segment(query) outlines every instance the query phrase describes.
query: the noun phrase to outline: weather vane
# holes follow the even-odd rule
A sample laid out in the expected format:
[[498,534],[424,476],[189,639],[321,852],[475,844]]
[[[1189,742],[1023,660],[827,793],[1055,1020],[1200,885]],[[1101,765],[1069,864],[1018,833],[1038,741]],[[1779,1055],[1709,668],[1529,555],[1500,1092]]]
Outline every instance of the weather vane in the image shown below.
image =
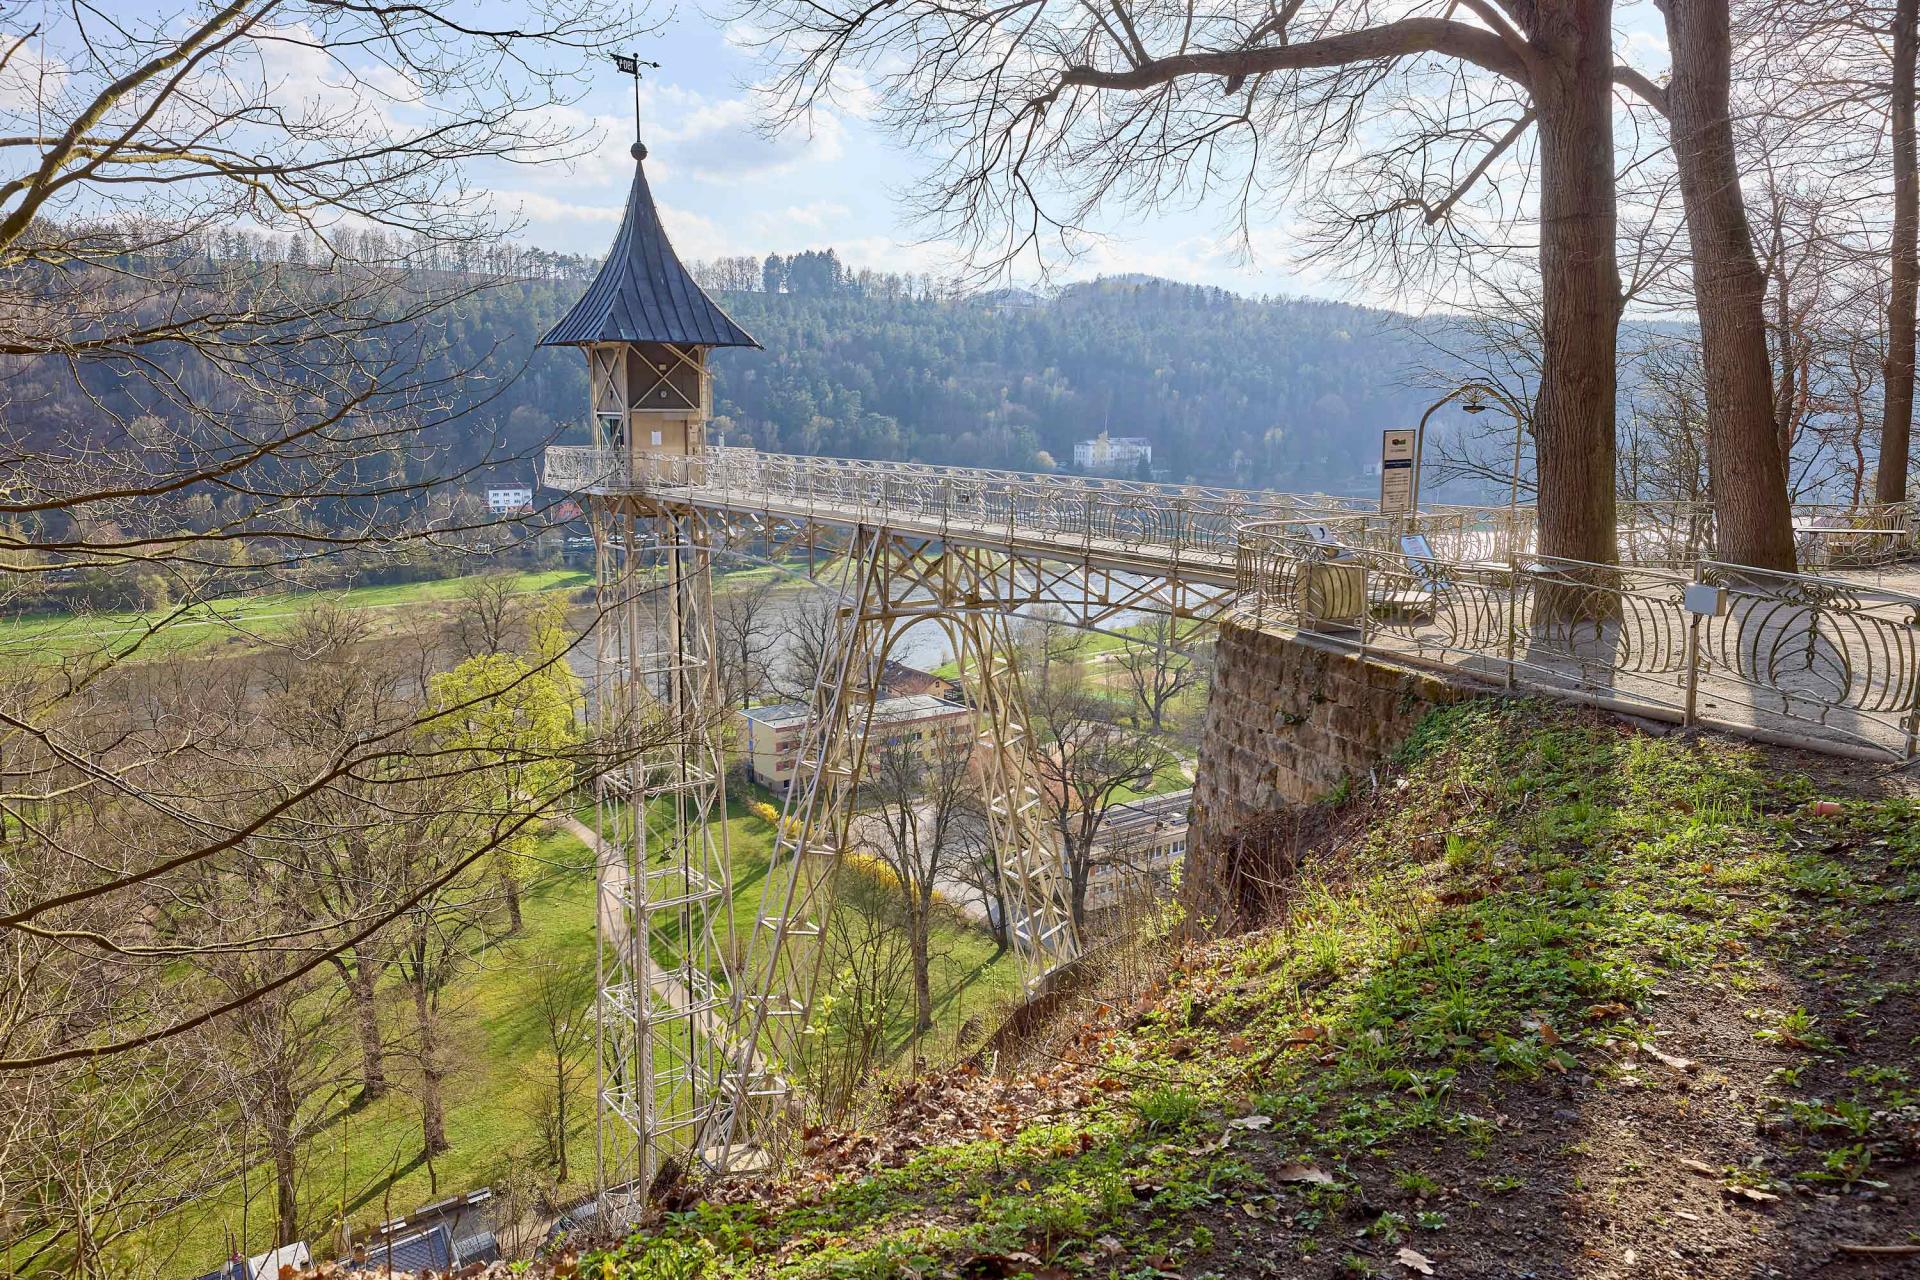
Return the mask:
[[660,63],[641,59],[636,56],[616,52],[611,54],[612,59],[619,72],[633,77],[636,145],[640,142],[640,82],[643,68],[660,69]]

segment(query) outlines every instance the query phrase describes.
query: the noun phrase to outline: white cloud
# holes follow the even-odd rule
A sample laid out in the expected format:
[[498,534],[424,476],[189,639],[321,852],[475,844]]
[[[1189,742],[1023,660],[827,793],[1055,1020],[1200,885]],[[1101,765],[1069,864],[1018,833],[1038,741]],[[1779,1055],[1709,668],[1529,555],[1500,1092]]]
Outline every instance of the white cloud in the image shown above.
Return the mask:
[[752,251],[754,246],[726,230],[718,223],[704,215],[656,201],[662,222],[676,253],[683,261],[708,260]]
[[492,193],[495,205],[502,213],[532,222],[551,223],[617,224],[623,215],[623,205],[582,204],[565,200],[543,193],[519,190],[500,190]]
[[879,94],[869,79],[844,66],[836,68],[832,76],[829,97],[840,114],[859,120],[872,120],[877,114],[881,105]]
[[1667,37],[1663,31],[1642,30],[1628,33],[1624,42],[1624,62],[1657,79],[1666,74],[1671,64],[1671,52]]
[[777,237],[782,233],[789,233],[796,227],[819,231],[830,231],[833,225],[847,218],[851,211],[847,205],[828,200],[819,200],[803,205],[791,205],[781,210],[759,215],[755,223],[764,236]]
[[38,44],[26,44],[17,49],[0,69],[0,110],[32,118],[41,104],[56,104],[69,79],[69,70],[66,63],[56,56],[45,54]]
[[752,51],[766,40],[767,34],[765,29],[745,20],[735,20],[724,27],[721,32],[722,41],[733,49],[743,51]]
[[396,130],[402,126],[396,108],[424,106],[420,87],[387,65],[375,61],[364,66],[346,66],[323,47],[322,39],[305,22],[264,29],[249,40],[260,84],[268,100],[295,113],[317,113],[341,122],[351,120],[359,130]]
[[805,164],[831,164],[845,153],[845,128],[837,112],[817,112],[807,128],[795,126],[769,134],[753,93],[717,98],[672,86],[643,87],[642,131],[651,151],[690,179],[718,183],[778,176]]

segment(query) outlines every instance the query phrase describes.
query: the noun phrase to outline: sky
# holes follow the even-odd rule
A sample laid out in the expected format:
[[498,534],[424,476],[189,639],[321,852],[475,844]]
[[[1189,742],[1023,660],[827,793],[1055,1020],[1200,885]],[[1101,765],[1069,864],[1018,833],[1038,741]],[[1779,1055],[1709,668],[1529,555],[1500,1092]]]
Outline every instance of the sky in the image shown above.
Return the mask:
[[[796,128],[770,138],[761,129],[767,106],[752,87],[769,74],[758,53],[716,18],[684,6],[632,51],[663,66],[646,72],[641,107],[650,182],[675,248],[687,259],[833,248],[852,266],[949,275],[957,261],[949,247],[930,243],[908,215],[905,194],[925,172],[926,163],[901,146],[854,101],[816,115],[810,132]],[[1406,305],[1408,300],[1374,281],[1341,278],[1301,259],[1283,215],[1256,229],[1250,261],[1229,232],[1229,208],[1220,204],[1143,214],[1120,210],[1097,227],[1103,236],[1079,259],[1058,264],[1048,284],[1136,271],[1240,292],[1320,297],[1381,305]],[[596,151],[564,169],[503,174],[495,190],[500,206],[523,220],[522,238],[541,247],[598,255],[614,234],[631,175],[632,83],[609,66],[577,106],[603,137]],[[1637,65],[1656,74],[1665,68],[1664,36],[1650,4],[1621,8],[1621,44]],[[1031,273],[1014,283],[1043,283]]]
[[[865,113],[858,101],[816,114],[810,131],[796,127],[769,138],[762,128],[768,109],[753,87],[768,74],[757,53],[708,16],[687,8],[669,19],[657,37],[634,45],[638,55],[664,64],[644,74],[641,107],[649,180],[676,250],[686,259],[833,248],[852,266],[947,275],[959,263],[948,246],[931,242],[907,214],[905,195],[927,168]],[[526,241],[549,248],[598,255],[613,235],[631,176],[630,144],[634,113],[631,83],[610,67],[579,105],[604,137],[594,154],[570,166],[560,183],[544,172],[536,188],[504,184],[494,188],[501,207],[520,216]],[[1225,208],[1114,221],[1102,228],[1108,237],[1059,272],[1061,281],[1126,272],[1143,272],[1252,293],[1279,292],[1344,296],[1334,282],[1298,273],[1280,254],[1254,265],[1237,262],[1222,230]]]
[[[625,50],[662,66],[645,74],[640,101],[641,131],[650,149],[649,178],[669,233],[683,259],[834,248],[852,267],[954,275],[967,266],[950,246],[926,241],[927,228],[912,221],[908,194],[932,167],[932,158],[910,151],[872,119],[871,105],[858,91],[813,114],[810,125],[767,135],[768,104],[754,88],[773,73],[751,41],[694,1],[667,11],[659,30]],[[1285,294],[1421,309],[1396,280],[1344,277],[1304,260],[1285,209],[1255,223],[1247,246],[1235,235],[1228,197],[1193,207],[1109,211],[1081,257],[1051,262],[1053,274],[1043,280],[1029,264],[1010,282],[1030,286],[1135,272],[1226,288],[1246,295]],[[632,175],[633,83],[605,60],[575,104],[548,108],[557,124],[598,139],[584,155],[520,167],[495,164],[469,174],[533,246],[599,256],[614,236]],[[339,104],[355,94],[317,50],[279,41],[261,44],[262,72],[280,99]],[[1657,77],[1667,64],[1662,24],[1650,0],[1618,0],[1618,44],[1626,60]],[[31,110],[34,93],[62,83],[62,64],[50,53],[39,63],[0,68],[0,107]],[[55,31],[57,0],[31,0],[12,20],[42,19]],[[145,10],[144,0],[108,0],[106,18]],[[189,7],[157,16],[160,31],[187,20]]]

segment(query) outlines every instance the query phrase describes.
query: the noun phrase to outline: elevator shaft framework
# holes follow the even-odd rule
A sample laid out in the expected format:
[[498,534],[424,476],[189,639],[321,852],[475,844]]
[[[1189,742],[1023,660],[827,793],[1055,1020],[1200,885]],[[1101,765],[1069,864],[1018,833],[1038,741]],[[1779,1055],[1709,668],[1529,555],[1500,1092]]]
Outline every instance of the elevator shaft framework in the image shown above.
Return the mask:
[[591,503],[596,548],[596,594],[606,624],[596,630],[593,710],[601,732],[619,751],[621,763],[596,779],[596,1171],[600,1186],[646,1186],[670,1159],[683,1160],[703,1143],[722,1080],[734,1057],[727,1031],[732,1022],[733,890],[713,627],[710,530],[701,513]]
[[[646,1185],[671,1160],[718,1170],[758,1167],[783,1156],[806,1108],[797,1087],[826,970],[824,940],[858,804],[882,670],[903,634],[920,623],[941,627],[955,655],[973,721],[973,765],[1009,940],[1032,993],[1079,952],[1067,884],[1031,755],[1037,746],[1020,683],[1009,619],[1023,607],[1057,605],[1078,625],[1101,627],[1138,611],[1172,613],[1199,627],[1218,592],[1183,582],[947,541],[877,525],[842,526],[619,494],[587,494],[596,525],[602,598],[616,616],[611,638],[602,642],[600,707],[616,729],[654,714],[672,719],[679,756],[657,751],[601,781],[601,912],[601,1114],[634,1136],[628,1144],[602,1136],[603,1185]],[[717,549],[766,544],[832,548],[845,573],[834,607],[834,625],[752,924],[733,933],[730,849],[726,846],[722,700],[715,662],[712,566]]]

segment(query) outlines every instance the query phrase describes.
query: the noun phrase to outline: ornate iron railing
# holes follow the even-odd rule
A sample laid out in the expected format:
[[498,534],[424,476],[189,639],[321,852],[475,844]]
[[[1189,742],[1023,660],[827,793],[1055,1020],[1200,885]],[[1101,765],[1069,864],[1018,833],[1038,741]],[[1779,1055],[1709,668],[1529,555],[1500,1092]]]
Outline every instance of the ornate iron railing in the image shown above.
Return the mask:
[[[1920,728],[1920,598],[1837,578],[1760,573],[1713,560],[1711,512],[1695,503],[1622,504],[1620,565],[1601,565],[1536,556],[1531,508],[1434,507],[1410,522],[1354,499],[902,463],[792,456],[729,448],[692,455],[627,455],[586,446],[548,449],[544,481],[553,488],[758,512],[828,523],[882,525],[948,538],[1079,555],[1110,553],[1143,572],[1200,573],[1237,591],[1240,613],[1253,624],[1310,631],[1334,642],[1520,686],[1567,693],[1761,735],[1791,731],[1911,757]],[[1879,565],[1920,551],[1912,506],[1803,511],[1795,527],[1823,547],[1827,564]],[[1713,614],[1688,608],[1690,586],[1718,587]],[[1420,532],[1432,556],[1408,555],[1407,532]]]
[[[1292,534],[1306,540],[1325,534],[1345,546],[1399,554],[1401,537],[1414,532],[1424,536],[1437,557],[1455,562],[1496,564],[1535,554],[1535,508],[1453,506],[1424,506],[1417,519],[1358,510],[1303,517]],[[1794,507],[1795,537],[1803,565],[1838,568],[1878,566],[1920,557],[1920,514],[1912,503],[1854,507],[1813,504]],[[1646,567],[1685,567],[1716,556],[1712,507],[1707,503],[1625,501],[1617,509],[1619,563]]]
[[[1240,522],[1288,518],[1325,527],[1343,545],[1397,554],[1401,535],[1418,531],[1442,560],[1496,564],[1534,553],[1535,508],[1427,503],[1417,519],[1381,516],[1370,499],[880,461],[768,454],[749,449],[713,449],[697,455],[637,454],[585,446],[553,446],[546,451],[545,482],[552,489],[616,494],[708,490],[736,499],[842,511],[856,507],[876,518],[935,523],[956,520],[1074,538],[1109,539],[1131,544],[1230,547]],[[1867,566],[1920,557],[1920,503],[1884,505],[1801,504],[1794,507],[1796,532],[1803,564],[1838,567]],[[1618,505],[1620,563],[1653,567],[1687,567],[1716,555],[1712,508],[1705,502],[1629,500]]]
[[1296,521],[1269,521],[1244,527],[1235,561],[1241,618],[1252,626],[1308,634],[1339,647],[1464,674],[1510,687],[1571,695],[1669,719],[1825,746],[1844,744],[1902,758],[1914,757],[1920,737],[1920,597],[1840,578],[1771,573],[1704,559],[1683,570],[1517,556],[1505,564],[1388,552],[1369,546],[1303,541]]

